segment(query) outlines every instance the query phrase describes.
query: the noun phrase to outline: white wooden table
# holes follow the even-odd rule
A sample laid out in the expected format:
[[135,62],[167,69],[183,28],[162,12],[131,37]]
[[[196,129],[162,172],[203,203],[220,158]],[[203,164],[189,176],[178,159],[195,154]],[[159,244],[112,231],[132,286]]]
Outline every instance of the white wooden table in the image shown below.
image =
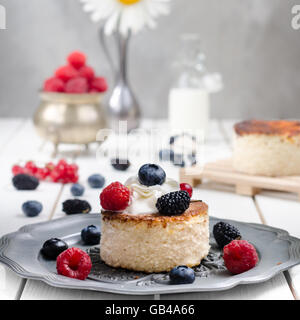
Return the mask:
[[[0,236],[16,230],[26,224],[55,219],[64,215],[61,210],[61,203],[66,199],[71,197],[69,187],[51,183],[42,183],[36,192],[16,192],[11,184],[11,166],[19,160],[49,160],[53,150],[51,144],[46,144],[36,135],[31,120],[21,119],[0,118]],[[172,295],[159,295],[143,297],[117,295],[99,292],[61,289],[52,287],[40,281],[22,279],[0,264],[0,299],[140,299],[144,298],[153,299],[288,299],[298,299],[300,295],[300,266],[283,273],[264,283],[252,285],[242,285],[227,291],[212,293],[192,293]],[[210,215],[249,222],[263,223],[273,226],[286,229],[294,236],[300,237],[300,203],[295,195],[270,192],[265,192],[254,197],[239,196],[233,193],[233,189],[207,183],[202,185],[194,191],[203,200],[209,204],[210,210]],[[230,156],[231,148],[232,125],[235,121],[212,121],[205,149],[206,160],[209,161]],[[88,153],[74,151],[74,147],[67,146],[63,150],[64,156],[75,157],[80,167],[80,182],[85,183],[88,176],[96,172],[103,172],[108,182],[117,178],[122,181],[128,175],[132,175],[134,171],[119,173],[95,161],[95,155],[93,149]],[[21,211],[21,205],[26,200],[33,198],[43,203],[45,209],[37,218],[26,218]],[[91,204],[94,212],[99,211],[98,197],[99,191],[86,188],[85,197]],[[144,126],[148,127],[164,125],[164,121],[154,122],[148,120],[144,122]],[[178,175],[177,169],[173,169],[172,174]]]

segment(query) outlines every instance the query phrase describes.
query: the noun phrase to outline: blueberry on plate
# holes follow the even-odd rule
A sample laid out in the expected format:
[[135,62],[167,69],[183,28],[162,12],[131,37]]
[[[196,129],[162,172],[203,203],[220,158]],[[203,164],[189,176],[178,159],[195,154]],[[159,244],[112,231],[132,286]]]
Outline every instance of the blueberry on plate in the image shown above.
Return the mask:
[[97,226],[91,225],[90,225],[83,229],[82,228],[81,235],[82,241],[87,245],[96,245],[100,243],[100,230]]
[[43,208],[42,204],[40,202],[36,201],[28,201],[24,203],[23,202],[22,209],[23,211],[26,216],[30,217],[34,217],[38,215],[39,215]]
[[114,158],[115,159],[111,159],[111,165],[112,165],[114,169],[121,171],[126,171],[130,166],[131,165],[129,160],[128,159],[124,159]]
[[68,249],[68,246],[66,242],[60,239],[56,238],[51,238],[44,243],[42,247],[41,252],[45,258],[46,257],[48,259],[55,260],[59,254]]
[[13,177],[12,182],[14,186],[17,190],[34,190],[38,187],[39,183],[39,180],[35,177],[30,175],[24,174],[18,174]]
[[83,186],[79,184],[73,184],[71,188],[71,192],[73,196],[82,196],[84,192],[84,190],[85,190]]
[[91,175],[88,179],[88,183],[91,188],[101,188],[103,187],[105,183],[105,179],[102,175],[98,174],[95,174]]
[[165,182],[166,176],[166,174],[164,170],[159,166],[155,164],[144,164],[139,170],[138,174],[139,182],[144,185],[149,186],[157,185],[161,185]]
[[159,157],[160,161],[173,161],[174,157],[174,151],[170,149],[163,149],[159,151]]
[[194,282],[195,280],[195,274],[194,270],[186,266],[177,266],[170,271],[169,275],[171,284],[189,284]]

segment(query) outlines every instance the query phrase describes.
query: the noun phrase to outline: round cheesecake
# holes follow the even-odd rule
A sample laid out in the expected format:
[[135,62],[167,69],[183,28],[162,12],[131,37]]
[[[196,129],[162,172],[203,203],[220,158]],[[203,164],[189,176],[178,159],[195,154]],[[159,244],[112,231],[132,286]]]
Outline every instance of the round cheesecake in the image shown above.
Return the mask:
[[237,123],[234,127],[235,133],[233,159],[233,166],[235,170],[252,175],[277,176],[296,175],[300,175],[300,122],[296,121],[279,120],[275,121],[250,120]]
[[209,224],[208,207],[204,202],[198,201],[191,201],[189,208],[180,215],[165,216],[158,213],[149,214],[134,214],[123,212],[102,211],[102,217],[100,251],[101,258],[108,266],[125,268],[131,270],[146,272],[147,273],[169,271],[173,268],[179,265],[185,265],[191,267],[199,265],[202,259],[207,256],[209,249]]

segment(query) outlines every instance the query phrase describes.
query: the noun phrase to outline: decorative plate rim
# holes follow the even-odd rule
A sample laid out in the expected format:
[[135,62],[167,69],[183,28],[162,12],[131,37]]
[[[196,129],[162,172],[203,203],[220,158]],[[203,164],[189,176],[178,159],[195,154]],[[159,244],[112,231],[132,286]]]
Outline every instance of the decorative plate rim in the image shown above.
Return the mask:
[[137,286],[133,288],[126,285],[122,286],[112,283],[90,280],[83,281],[69,278],[49,272],[39,273],[34,273],[27,270],[18,263],[10,258],[7,254],[9,247],[17,236],[24,235],[30,235],[31,239],[36,239],[30,234],[35,230],[42,226],[68,220],[79,220],[100,217],[100,214],[88,214],[84,215],[75,215],[38,223],[25,225],[15,232],[7,234],[1,237],[0,242],[0,261],[21,277],[29,279],[42,281],[52,286],[62,288],[89,290],[128,295],[146,295],[197,292],[221,291],[230,289],[238,285],[245,284],[260,283],[268,280],[280,273],[300,263],[300,239],[289,235],[287,231],[262,224],[241,222],[236,220],[226,219],[211,217],[210,218],[227,222],[232,224],[237,223],[256,229],[276,233],[276,240],[285,241],[289,242],[289,260],[275,266],[257,275],[247,276],[247,272],[221,281],[220,286],[208,287],[198,287],[191,285],[167,285],[157,286],[151,289],[151,286]]

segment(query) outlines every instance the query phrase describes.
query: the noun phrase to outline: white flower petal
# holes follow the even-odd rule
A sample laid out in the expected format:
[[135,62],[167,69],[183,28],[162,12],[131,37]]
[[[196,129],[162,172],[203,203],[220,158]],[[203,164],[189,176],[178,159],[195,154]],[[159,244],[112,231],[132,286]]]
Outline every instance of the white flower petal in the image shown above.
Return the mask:
[[105,33],[110,34],[117,28],[119,16],[120,18],[119,31],[124,34],[127,34],[130,29],[134,34],[146,26],[152,28],[156,27],[156,18],[161,15],[167,15],[170,11],[170,4],[171,0],[140,0],[139,2],[129,5],[122,4],[119,0],[79,0],[83,5],[84,11],[91,12],[91,19],[95,22],[102,20],[106,20],[105,25]]

